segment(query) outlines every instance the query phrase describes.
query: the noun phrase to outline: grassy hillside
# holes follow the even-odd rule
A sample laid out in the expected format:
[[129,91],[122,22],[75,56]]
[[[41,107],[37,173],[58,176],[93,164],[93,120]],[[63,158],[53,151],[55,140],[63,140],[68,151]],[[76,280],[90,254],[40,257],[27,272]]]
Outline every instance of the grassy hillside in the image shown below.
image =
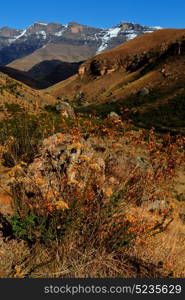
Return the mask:
[[[55,102],[55,98],[54,97],[49,95],[33,89],[22,83],[0,72],[0,102],[3,107],[5,103],[12,104],[20,105],[28,111],[30,112],[30,111],[35,113],[42,105],[46,105]],[[1,113],[1,116],[4,117],[4,113]]]
[[[90,112],[92,109],[97,111],[100,115],[104,115],[113,110],[119,112],[125,118],[132,118],[137,125],[149,127],[154,126],[163,130],[180,130],[184,131],[185,124],[184,111],[184,102],[185,92],[184,88],[185,82],[184,59],[185,51],[185,30],[166,29],[141,36],[124,44],[91,59],[84,63],[80,68],[79,75],[49,88],[48,91],[55,96],[67,96],[71,102],[78,106],[79,102],[81,106],[77,110]],[[80,93],[82,100],[78,101]]]

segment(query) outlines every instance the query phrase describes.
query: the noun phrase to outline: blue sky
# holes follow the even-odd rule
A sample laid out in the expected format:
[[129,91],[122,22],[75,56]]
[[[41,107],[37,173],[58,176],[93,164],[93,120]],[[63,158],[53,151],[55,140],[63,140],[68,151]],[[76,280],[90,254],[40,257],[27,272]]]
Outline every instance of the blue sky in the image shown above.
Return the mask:
[[75,21],[82,24],[97,27],[103,27],[101,28],[111,27],[122,21],[130,21],[144,25],[154,26],[157,25],[170,28],[185,28],[185,0],[138,0],[140,1],[132,0],[98,0],[100,1],[92,0],[31,0],[28,1],[24,0],[13,0],[5,1],[1,1],[0,26],[8,26],[23,29],[30,25],[35,21],[53,22],[62,23],[64,24],[70,21]]

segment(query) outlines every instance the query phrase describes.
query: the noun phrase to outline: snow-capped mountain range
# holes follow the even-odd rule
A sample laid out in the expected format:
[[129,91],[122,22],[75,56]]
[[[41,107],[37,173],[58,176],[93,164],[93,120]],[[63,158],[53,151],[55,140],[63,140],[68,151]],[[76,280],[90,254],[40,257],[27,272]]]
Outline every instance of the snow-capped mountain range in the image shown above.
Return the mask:
[[[66,61],[81,61],[83,57],[84,60],[92,56],[114,47],[126,41],[134,38],[142,34],[152,32],[162,28],[157,26],[155,27],[143,26],[129,22],[123,22],[109,29],[94,28],[73,22],[66,24],[48,23],[40,22],[41,21],[35,23],[23,30],[14,29],[7,27],[0,28],[0,64],[5,65],[17,59],[24,57],[33,53],[39,49],[47,49],[48,45],[61,45],[67,47],[66,53],[67,51]],[[78,49],[76,58],[74,53],[70,56],[68,50],[72,51],[73,46]]]

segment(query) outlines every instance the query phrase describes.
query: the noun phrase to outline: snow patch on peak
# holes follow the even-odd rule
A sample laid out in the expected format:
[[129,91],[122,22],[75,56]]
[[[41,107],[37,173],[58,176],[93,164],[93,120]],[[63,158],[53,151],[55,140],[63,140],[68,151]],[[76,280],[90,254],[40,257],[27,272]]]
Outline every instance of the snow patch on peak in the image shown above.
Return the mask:
[[106,30],[105,33],[102,38],[102,42],[96,53],[97,54],[98,54],[105,50],[107,47],[110,40],[111,39],[118,36],[118,35],[121,30],[121,28],[119,27],[113,27],[113,28]]

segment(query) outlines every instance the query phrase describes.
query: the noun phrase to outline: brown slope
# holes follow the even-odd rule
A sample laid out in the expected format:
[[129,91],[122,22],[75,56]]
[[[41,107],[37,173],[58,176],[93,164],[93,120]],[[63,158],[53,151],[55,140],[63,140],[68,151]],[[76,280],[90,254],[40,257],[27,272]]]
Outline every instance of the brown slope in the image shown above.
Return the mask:
[[[185,114],[184,116],[185,105],[185,29],[165,29],[150,34],[146,34],[135,39],[127,42],[118,47],[99,55],[87,61],[80,67],[78,76],[66,82],[60,83],[48,89],[49,92],[56,96],[66,96],[72,101],[77,101],[79,93],[83,96],[81,100],[81,105],[85,101],[92,105],[80,108],[81,111],[89,111],[95,108],[99,111],[104,114],[114,109],[118,110],[127,108],[127,116],[133,118],[139,125],[156,126],[163,128],[185,128]],[[142,88],[148,88],[149,95],[142,95]]]

